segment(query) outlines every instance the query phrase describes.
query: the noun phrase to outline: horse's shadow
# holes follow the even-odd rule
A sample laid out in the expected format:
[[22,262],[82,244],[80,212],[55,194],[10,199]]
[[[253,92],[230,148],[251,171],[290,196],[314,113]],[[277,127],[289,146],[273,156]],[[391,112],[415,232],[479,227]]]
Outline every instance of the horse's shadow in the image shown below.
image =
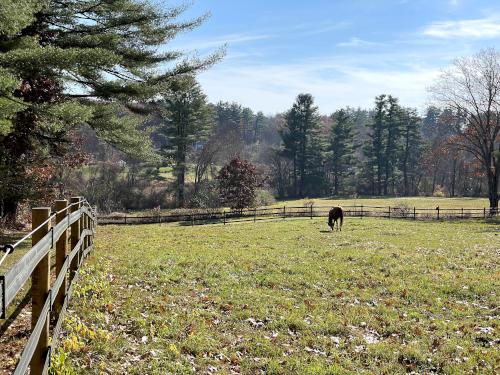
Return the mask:
[[321,230],[320,233],[330,233],[333,231],[327,230]]

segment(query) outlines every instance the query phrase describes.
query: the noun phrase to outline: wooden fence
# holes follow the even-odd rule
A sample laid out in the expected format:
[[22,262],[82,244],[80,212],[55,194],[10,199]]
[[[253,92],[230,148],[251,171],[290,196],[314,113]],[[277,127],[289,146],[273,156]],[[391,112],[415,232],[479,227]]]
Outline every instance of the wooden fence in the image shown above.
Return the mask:
[[[112,216],[98,216],[99,224],[107,225],[111,224],[120,225],[127,225],[180,222],[186,225],[194,225],[212,223],[221,223],[225,224],[230,222],[278,219],[327,217],[331,206],[316,206],[288,207],[281,207],[246,209],[241,211],[227,210],[218,210],[194,211],[176,214],[141,216],[116,215]],[[367,217],[373,217],[393,219],[430,220],[475,219],[487,219],[498,215],[498,210],[492,210],[488,208],[421,208],[402,206],[391,207],[387,206],[360,206],[343,206],[345,216],[362,218]]]
[[[31,238],[31,247],[6,274],[0,276],[0,284],[1,318],[6,318],[7,310],[31,276],[31,291],[32,309],[31,334],[25,346],[16,368],[14,374],[25,374],[29,368],[31,375],[46,374],[50,365],[51,353],[58,344],[62,323],[75,280],[78,274],[80,266],[85,258],[93,248],[93,241],[97,222],[95,212],[83,197],[72,197],[69,205],[67,200],[59,200],[55,202],[55,211],[51,213],[51,208],[45,207],[32,209],[32,226],[33,230],[16,243],[2,246],[5,253],[0,260],[0,264],[21,244]],[[55,247],[56,280],[51,284],[51,251]]]

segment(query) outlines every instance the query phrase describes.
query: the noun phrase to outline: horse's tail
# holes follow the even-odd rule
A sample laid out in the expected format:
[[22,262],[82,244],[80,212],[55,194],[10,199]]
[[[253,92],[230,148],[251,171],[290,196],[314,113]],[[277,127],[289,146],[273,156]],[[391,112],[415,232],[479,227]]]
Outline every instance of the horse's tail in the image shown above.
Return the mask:
[[333,219],[332,211],[330,211],[329,214],[328,220],[328,224],[331,228],[332,225]]
[[342,227],[343,223],[343,218],[344,216],[342,207],[338,207],[340,208],[340,227]]

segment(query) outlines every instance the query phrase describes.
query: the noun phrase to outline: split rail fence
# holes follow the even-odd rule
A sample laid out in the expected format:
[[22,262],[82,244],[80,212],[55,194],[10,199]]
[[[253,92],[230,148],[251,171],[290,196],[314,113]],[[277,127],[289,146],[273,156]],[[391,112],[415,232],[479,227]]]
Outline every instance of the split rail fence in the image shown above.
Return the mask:
[[[0,275],[0,318],[5,319],[9,306],[16,304],[16,298],[31,277],[31,295],[32,309],[31,334],[25,346],[14,372],[15,375],[25,374],[29,368],[31,375],[46,374],[49,368],[52,350],[57,347],[63,320],[80,266],[93,247],[93,243],[97,221],[95,211],[83,197],[73,197],[68,205],[68,200],[59,200],[55,202],[55,212],[46,207],[32,209],[32,231],[14,244],[0,247],[5,253],[0,259],[0,264],[23,243],[31,237],[31,248],[4,275]],[[55,281],[52,282],[51,271],[51,252],[55,248],[55,262],[56,274]]]
[[[99,224],[107,225],[111,224],[120,225],[129,225],[160,223],[171,223],[178,222],[188,225],[194,225],[214,223],[223,223],[277,219],[327,217],[331,206],[316,206],[288,207],[281,207],[247,209],[239,211],[212,210],[163,215],[137,216],[118,215],[112,216],[99,216],[98,220]],[[498,210],[492,210],[488,208],[421,208],[401,206],[392,207],[382,206],[343,206],[345,216],[362,218],[371,217],[418,220],[444,220],[467,219],[487,219],[498,215]]]

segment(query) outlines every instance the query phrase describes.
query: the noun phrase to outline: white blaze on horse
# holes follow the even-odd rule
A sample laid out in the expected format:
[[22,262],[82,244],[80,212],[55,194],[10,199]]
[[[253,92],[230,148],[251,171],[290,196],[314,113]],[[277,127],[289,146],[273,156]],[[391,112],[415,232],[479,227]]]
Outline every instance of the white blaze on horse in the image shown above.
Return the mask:
[[[339,207],[333,207],[329,212],[328,224],[333,232],[335,224],[336,222],[337,224],[337,230],[341,230],[343,222],[343,216],[344,216],[342,207],[338,206]],[[339,222],[340,220],[340,224],[339,226]]]

